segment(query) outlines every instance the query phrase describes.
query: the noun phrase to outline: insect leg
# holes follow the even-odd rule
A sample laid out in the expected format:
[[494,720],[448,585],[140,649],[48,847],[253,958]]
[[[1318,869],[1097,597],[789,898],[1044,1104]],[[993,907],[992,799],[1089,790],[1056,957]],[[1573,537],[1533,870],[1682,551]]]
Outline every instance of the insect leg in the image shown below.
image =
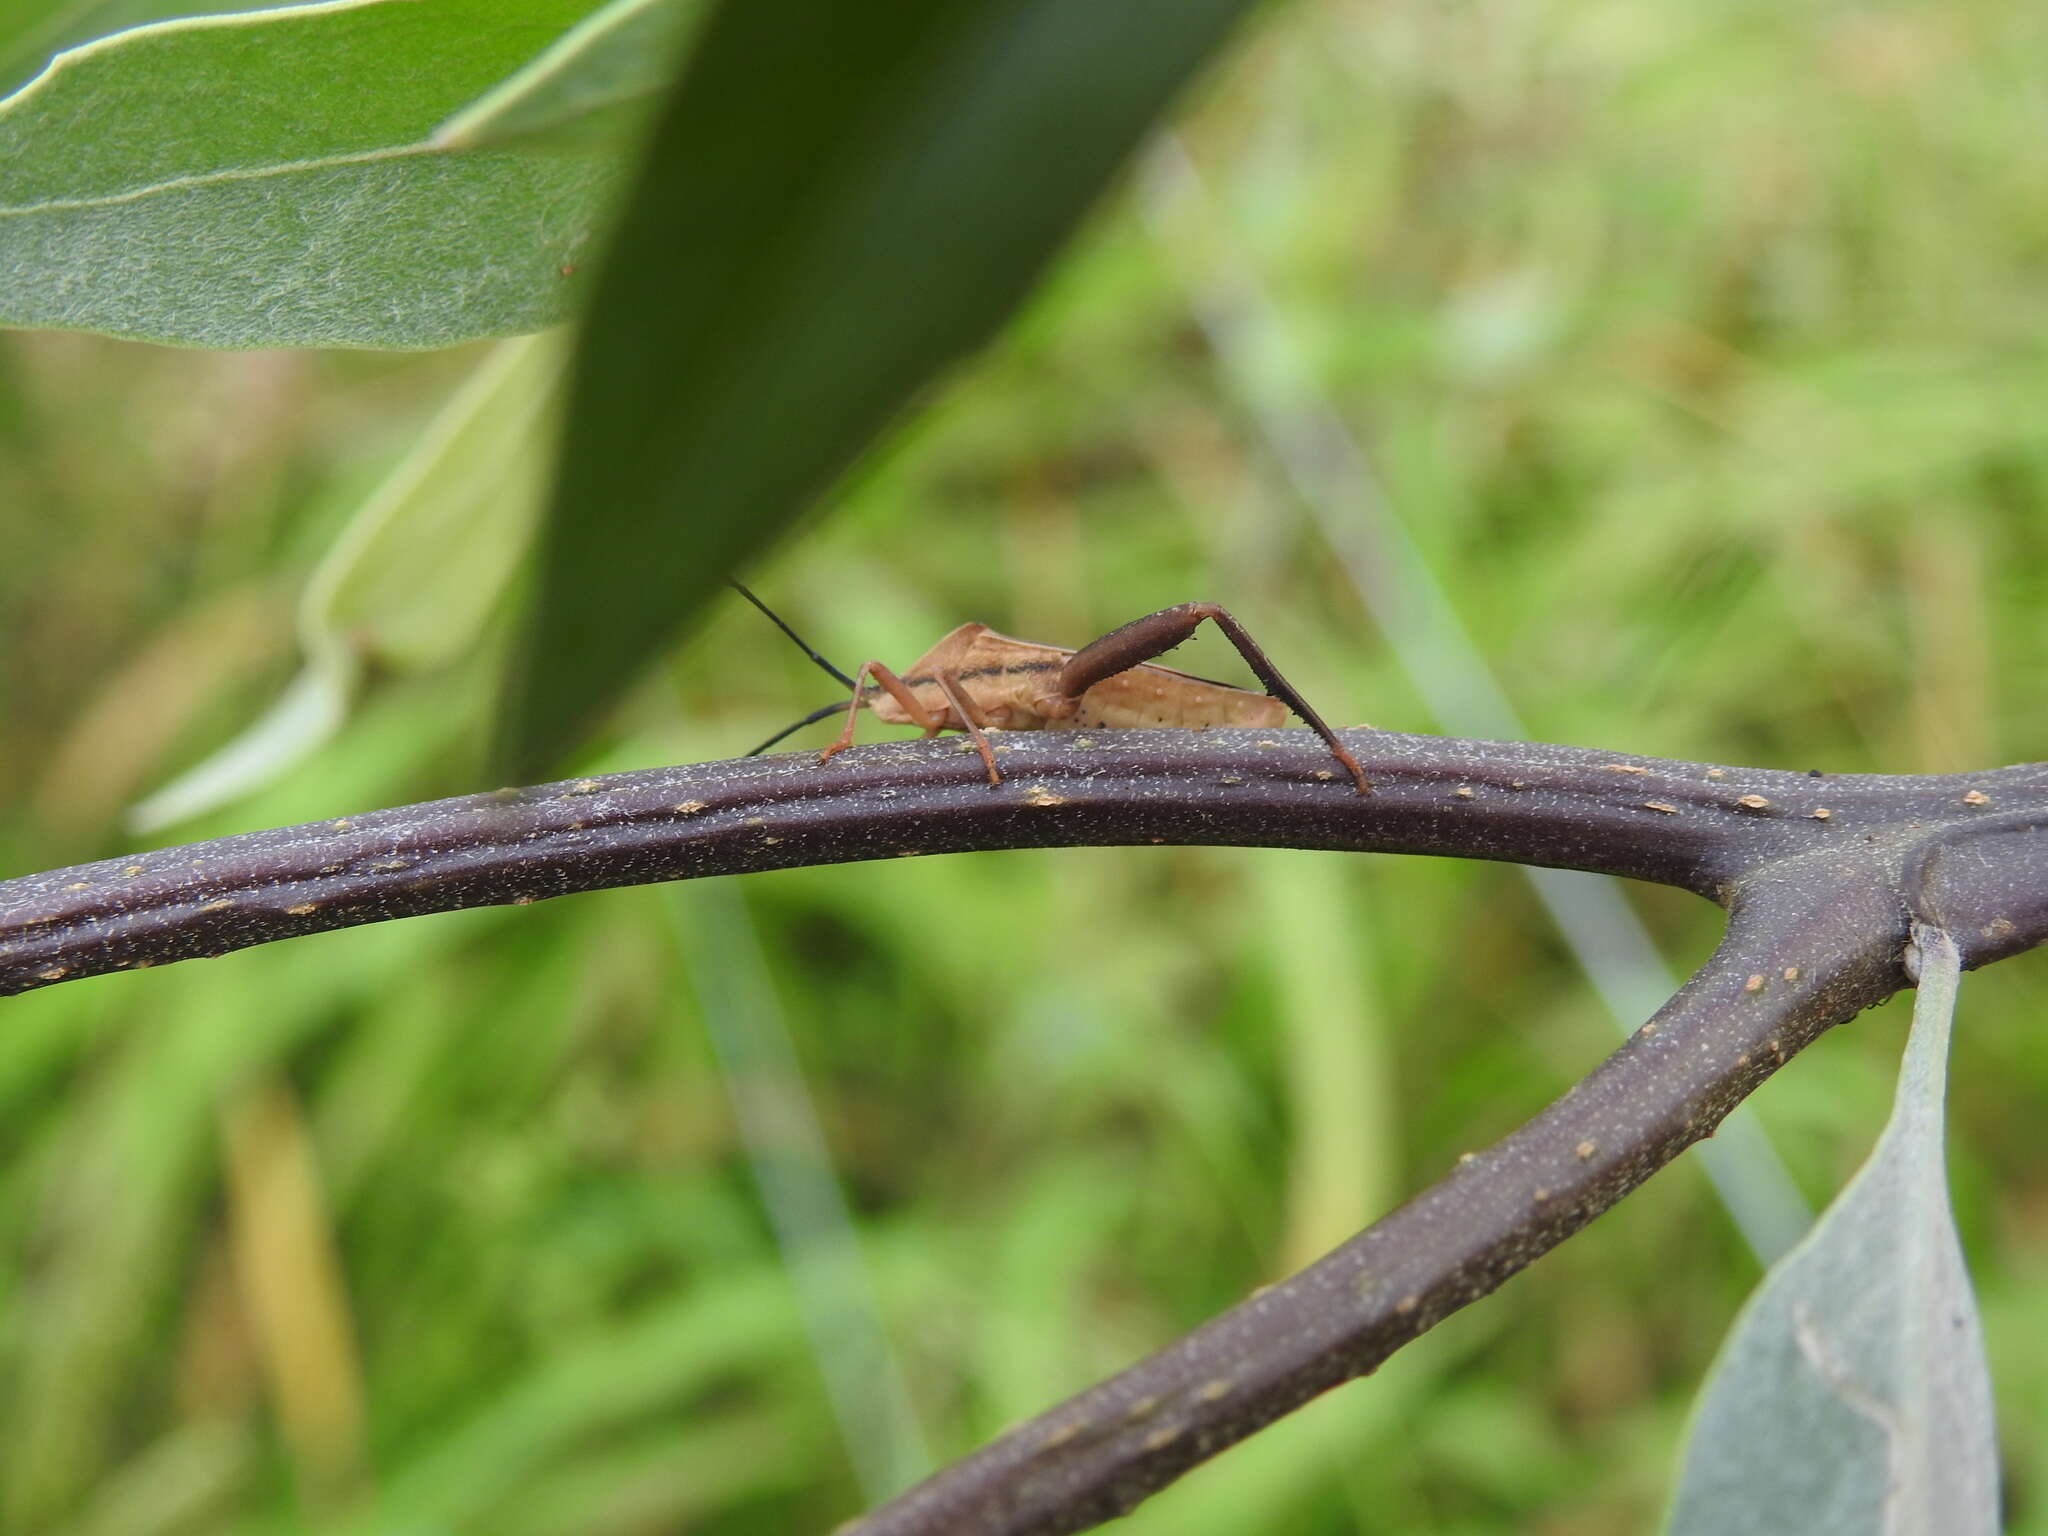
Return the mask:
[[1097,682],[1155,658],[1187,639],[1205,618],[1216,623],[1272,695],[1283,702],[1322,738],[1334,757],[1346,769],[1362,795],[1371,789],[1361,766],[1328,725],[1287,682],[1240,623],[1220,605],[1208,602],[1187,602],[1161,610],[1121,626],[1076,652],[1059,674],[1058,690],[1067,699],[1076,699]]
[[985,765],[992,788],[1001,784],[1002,778],[985,731],[986,720],[967,692],[957,686],[957,679],[949,671],[934,669],[933,677],[976,747]]
[[852,745],[858,709],[867,701],[866,682],[870,677],[900,705],[915,723],[923,727],[928,735],[936,734],[945,724],[945,715],[927,709],[898,675],[878,661],[871,660],[863,663],[855,675],[854,690],[847,709],[842,733],[838,739],[823,749],[819,758],[820,765]]

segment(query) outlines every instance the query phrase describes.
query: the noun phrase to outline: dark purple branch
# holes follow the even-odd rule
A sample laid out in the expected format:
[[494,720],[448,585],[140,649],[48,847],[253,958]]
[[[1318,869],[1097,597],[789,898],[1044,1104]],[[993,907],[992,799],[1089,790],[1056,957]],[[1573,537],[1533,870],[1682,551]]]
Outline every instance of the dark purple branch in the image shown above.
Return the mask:
[[[0,882],[0,994],[376,921],[697,876],[976,849],[1162,843],[1260,845],[1481,857],[1617,874],[1671,884],[1717,898],[1740,873],[1797,852],[1849,849],[1907,827],[2048,814],[2048,767],[2029,766],[1962,778],[1835,777],[1679,763],[1581,749],[1356,731],[1344,733],[1375,784],[1371,796],[1357,796],[1308,732],[1013,733],[1000,747],[1007,782],[993,789],[956,742],[903,742],[860,749],[819,768],[808,754],[668,768],[434,802],[215,840]],[[2014,938],[2036,929],[2016,914]]]

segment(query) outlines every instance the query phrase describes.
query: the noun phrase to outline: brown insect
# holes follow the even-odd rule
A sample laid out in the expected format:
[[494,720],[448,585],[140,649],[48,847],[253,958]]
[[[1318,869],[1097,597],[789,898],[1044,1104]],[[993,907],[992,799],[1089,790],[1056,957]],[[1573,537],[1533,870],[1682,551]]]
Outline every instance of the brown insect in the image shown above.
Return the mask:
[[[1004,730],[1230,726],[1271,728],[1283,725],[1289,708],[1320,736],[1363,794],[1371,790],[1360,764],[1324,721],[1285,680],[1233,615],[1214,602],[1181,603],[1125,624],[1077,651],[1008,637],[980,623],[965,623],[948,634],[901,676],[879,661],[867,660],[851,679],[831,665],[743,586],[737,589],[825,670],[852,690],[840,737],[820,752],[821,764],[852,744],[858,710],[865,705],[884,723],[915,725],[928,737],[950,728],[969,734],[994,786],[1003,781],[985,731]],[[1205,618],[1222,630],[1270,693],[1259,694],[1148,663],[1188,638]],[[843,708],[833,704],[811,713],[748,754],[763,752],[788,735]]]

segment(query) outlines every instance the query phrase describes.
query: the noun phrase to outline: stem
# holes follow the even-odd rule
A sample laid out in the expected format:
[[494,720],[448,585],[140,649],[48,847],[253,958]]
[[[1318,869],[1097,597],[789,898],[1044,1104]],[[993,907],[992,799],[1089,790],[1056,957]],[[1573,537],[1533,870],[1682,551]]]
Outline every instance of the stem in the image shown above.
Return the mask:
[[[1000,746],[1006,782],[994,788],[953,743],[902,742],[848,752],[821,768],[806,754],[659,769],[458,798],[219,839],[0,882],[0,994],[377,921],[665,880],[908,855],[1013,847],[1200,843],[1457,855],[1612,873],[1679,886],[1721,900],[1740,873],[1791,855],[1922,840],[1979,815],[1965,794],[2027,827],[2048,818],[2048,767],[2035,765],[1964,777],[1832,777],[1672,762],[1581,749],[1357,731],[1343,733],[1375,785],[1363,798],[1333,772],[1321,746],[1305,732],[1163,731],[1015,733]],[[2022,875],[2003,944],[2038,942],[2039,914],[2024,898],[2048,877]],[[2021,834],[2011,849],[2029,870],[2048,859]]]

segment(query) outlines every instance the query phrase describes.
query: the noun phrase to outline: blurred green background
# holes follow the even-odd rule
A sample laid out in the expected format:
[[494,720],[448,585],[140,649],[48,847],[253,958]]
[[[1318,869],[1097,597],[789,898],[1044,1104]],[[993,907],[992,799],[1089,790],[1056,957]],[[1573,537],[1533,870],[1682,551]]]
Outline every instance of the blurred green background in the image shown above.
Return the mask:
[[[1345,1236],[1557,1094],[1611,1047],[1614,1028],[1517,870],[1473,863],[1160,848],[1016,853],[776,874],[376,926],[8,1001],[0,1038],[0,1530],[122,1536],[184,1532],[627,1533],[816,1531],[1162,1343]],[[906,661],[964,618],[1061,644],[1190,596],[1225,601],[1332,720],[1441,728],[1397,656],[1436,640],[1427,617],[1380,627],[1334,546],[1391,509],[1534,738],[1712,761],[1833,771],[1942,771],[2048,757],[2048,203],[2039,194],[2048,13],[2015,0],[1845,6],[1300,1],[1253,27],[1009,334],[751,583],[833,659]],[[298,669],[292,609],[309,572],[486,349],[422,356],[181,353],[65,335],[7,335],[0,364],[0,875],[139,847],[123,810],[250,724]],[[1138,1512],[1132,1532],[1637,1532],[1661,1507],[1687,1404],[1757,1266],[1689,1158],[1501,1293]],[[2036,1044],[2048,974],[2030,957],[1966,980],[1952,1091],[1956,1194],[1997,1378],[2013,1531],[2048,1532],[2048,1055]],[[341,736],[265,791],[151,836],[165,843],[475,790],[503,623],[433,664],[362,634],[368,682]],[[673,654],[616,720],[591,769],[732,756],[834,690],[737,600]],[[1865,1152],[1885,1112],[1906,1015],[1894,1005],[1832,1034],[1757,1098],[1802,1190],[1823,1201]],[[1719,914],[1675,892],[1626,892],[1675,966],[1712,945]],[[1206,641],[1176,654],[1196,672],[1240,674]],[[1361,459],[1288,430],[1346,428]],[[1349,498],[1301,502],[1303,464]]]

